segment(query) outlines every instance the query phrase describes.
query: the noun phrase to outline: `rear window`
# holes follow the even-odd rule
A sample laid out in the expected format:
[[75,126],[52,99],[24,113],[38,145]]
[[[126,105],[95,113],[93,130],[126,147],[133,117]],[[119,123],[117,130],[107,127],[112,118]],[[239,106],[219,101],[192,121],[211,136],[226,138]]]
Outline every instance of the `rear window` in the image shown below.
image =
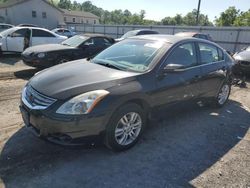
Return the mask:
[[218,49],[217,47],[209,44],[203,43],[199,43],[199,47],[201,59],[201,63],[204,64],[212,63],[215,62],[220,61],[222,57],[219,56]]
[[33,29],[32,32],[32,36],[35,37],[56,37],[54,35],[48,32],[43,30]]

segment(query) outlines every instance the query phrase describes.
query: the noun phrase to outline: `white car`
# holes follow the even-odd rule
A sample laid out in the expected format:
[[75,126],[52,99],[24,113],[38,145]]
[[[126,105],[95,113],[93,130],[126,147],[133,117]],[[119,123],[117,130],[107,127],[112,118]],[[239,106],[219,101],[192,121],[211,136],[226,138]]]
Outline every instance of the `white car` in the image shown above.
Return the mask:
[[[23,52],[25,47],[24,48],[25,35],[27,40],[27,38],[28,38],[28,47],[33,46],[44,44],[55,44],[63,42],[63,41],[68,38],[64,36],[61,36],[46,29],[41,28],[29,27],[15,27],[4,31],[0,33],[0,42],[1,52]],[[28,34],[29,37],[27,37],[27,32]]]
[[76,33],[68,29],[62,28],[58,28],[51,30],[51,31],[59,35],[68,37],[69,38],[75,35],[76,35]]
[[2,32],[2,31],[15,27],[13,25],[2,23],[0,23],[0,32]]

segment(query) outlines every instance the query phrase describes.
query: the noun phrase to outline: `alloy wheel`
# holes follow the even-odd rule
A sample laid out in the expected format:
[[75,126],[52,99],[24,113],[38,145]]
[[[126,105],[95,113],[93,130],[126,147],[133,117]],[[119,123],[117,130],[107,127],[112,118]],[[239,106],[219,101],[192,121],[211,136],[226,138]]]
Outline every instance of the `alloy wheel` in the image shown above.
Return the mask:
[[126,146],[130,144],[139,136],[142,126],[142,120],[139,114],[135,112],[131,112],[126,114],[119,120],[115,129],[115,137],[116,141],[119,145]]

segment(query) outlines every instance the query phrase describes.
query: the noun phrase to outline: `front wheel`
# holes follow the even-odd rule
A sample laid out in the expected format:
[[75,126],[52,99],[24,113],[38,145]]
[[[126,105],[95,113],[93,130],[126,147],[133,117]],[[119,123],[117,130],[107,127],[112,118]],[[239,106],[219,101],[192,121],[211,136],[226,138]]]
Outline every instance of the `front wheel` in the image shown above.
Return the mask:
[[120,151],[128,149],[135,145],[136,143],[139,139],[144,129],[146,122],[146,117],[145,113],[142,109],[141,107],[136,104],[127,104],[119,109],[112,117],[106,129],[105,142],[106,146],[111,149],[116,151]]
[[218,107],[222,107],[228,100],[231,90],[231,84],[227,82],[223,84],[220,89],[215,99],[215,105]]

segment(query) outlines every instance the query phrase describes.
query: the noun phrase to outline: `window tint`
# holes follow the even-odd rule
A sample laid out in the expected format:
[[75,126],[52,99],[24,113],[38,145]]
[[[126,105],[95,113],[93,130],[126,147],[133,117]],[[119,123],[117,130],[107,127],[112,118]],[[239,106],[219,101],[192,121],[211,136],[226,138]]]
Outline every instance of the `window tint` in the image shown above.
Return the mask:
[[103,38],[93,38],[93,41],[94,45],[111,45],[111,44],[107,39]]
[[20,29],[16,31],[11,34],[13,38],[14,37],[24,37],[25,35],[28,31],[28,29]]
[[218,48],[219,60],[218,58],[219,61],[224,60],[224,54],[222,50]]
[[64,30],[64,34],[69,34],[70,36],[71,32],[67,30],[66,30]]
[[179,64],[184,66],[185,67],[190,67],[197,64],[197,61],[195,47],[194,43],[187,43],[182,45],[181,45],[175,48],[174,49],[170,55],[167,60],[167,64]]
[[217,47],[207,44],[203,43],[199,43],[199,47],[201,59],[201,63],[204,64],[215,62],[219,61],[219,56],[218,52]]
[[208,40],[208,36],[203,34],[195,34],[194,36],[195,38],[199,38]]
[[55,37],[55,36],[48,32],[43,30],[33,29],[32,32],[32,36],[35,37]]
[[144,34],[158,34],[158,32],[154,31],[144,31]]

